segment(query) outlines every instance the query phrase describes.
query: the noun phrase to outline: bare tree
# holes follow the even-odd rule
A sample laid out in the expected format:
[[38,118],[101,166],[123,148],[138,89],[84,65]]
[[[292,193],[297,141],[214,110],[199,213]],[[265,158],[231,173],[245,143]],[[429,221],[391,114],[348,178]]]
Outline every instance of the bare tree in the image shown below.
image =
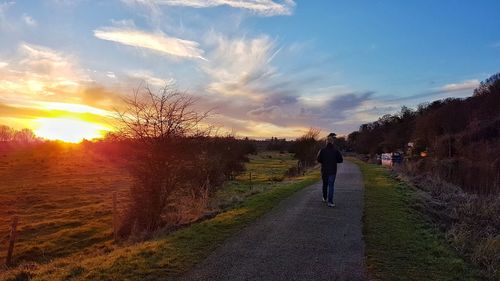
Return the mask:
[[15,131],[13,135],[13,140],[18,143],[23,144],[27,144],[35,142],[38,138],[37,137],[33,132],[32,130],[25,128],[19,131]]
[[149,87],[145,87],[142,91],[139,89],[135,90],[133,96],[129,98],[124,98],[125,110],[117,110],[121,126],[121,131],[127,137],[149,143],[151,142],[155,144],[161,141],[167,141],[173,138],[189,136],[206,133],[208,131],[200,129],[200,122],[208,116],[209,111],[200,113],[193,108],[196,102],[196,99],[184,93],[178,91],[166,85],[158,94],[153,92]]
[[188,153],[185,143],[185,139],[207,134],[207,129],[200,123],[208,116],[209,112],[197,112],[194,107],[197,100],[168,86],[156,94],[149,88],[135,90],[132,97],[124,99],[124,108],[117,111],[120,131],[130,142],[130,151],[126,152],[131,158],[128,164],[134,180],[131,190],[131,203],[121,228],[121,235],[128,235],[135,231],[150,232],[162,226],[161,215],[173,193],[177,190],[186,187],[186,165],[193,165],[192,153]]
[[0,142],[7,142],[13,140],[14,130],[8,126],[4,125],[0,125]]

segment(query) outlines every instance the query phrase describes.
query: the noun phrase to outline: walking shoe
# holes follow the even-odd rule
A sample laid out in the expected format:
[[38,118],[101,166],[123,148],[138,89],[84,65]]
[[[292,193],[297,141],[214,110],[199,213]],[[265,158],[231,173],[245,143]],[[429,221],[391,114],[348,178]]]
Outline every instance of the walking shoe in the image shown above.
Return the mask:
[[332,208],[336,206],[334,203],[328,203],[328,207],[332,207]]
[[324,198],[322,198],[322,202],[325,203],[328,201]]

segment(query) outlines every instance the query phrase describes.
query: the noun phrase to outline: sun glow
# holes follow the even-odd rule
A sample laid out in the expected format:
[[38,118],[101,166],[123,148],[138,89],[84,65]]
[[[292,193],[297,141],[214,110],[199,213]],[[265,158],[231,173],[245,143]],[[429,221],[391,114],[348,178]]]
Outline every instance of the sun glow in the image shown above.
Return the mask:
[[110,129],[102,125],[81,120],[61,118],[40,118],[36,120],[38,128],[34,130],[35,134],[40,137],[51,140],[62,140],[62,141],[75,143],[80,142],[84,139],[88,139],[89,140],[102,137],[106,131]]

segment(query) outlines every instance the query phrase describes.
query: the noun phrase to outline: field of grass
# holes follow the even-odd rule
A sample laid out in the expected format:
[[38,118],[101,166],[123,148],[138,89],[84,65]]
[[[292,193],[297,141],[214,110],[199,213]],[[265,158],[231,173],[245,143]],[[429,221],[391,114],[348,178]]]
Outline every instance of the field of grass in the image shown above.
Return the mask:
[[285,175],[289,168],[296,166],[297,162],[290,153],[267,152],[265,151],[255,155],[249,155],[250,161],[245,164],[246,171],[240,175],[233,181],[226,182],[223,188],[218,191],[215,197],[216,203],[222,207],[229,206],[242,201],[245,197],[268,190],[273,187],[276,183],[288,180]]
[[364,178],[365,190],[364,235],[366,247],[367,262],[371,278],[377,280],[478,280],[474,270],[455,253],[445,241],[443,235],[437,229],[425,222],[424,217],[411,207],[414,192],[412,188],[390,176],[388,170],[382,166],[367,164],[358,160],[350,159],[360,166]]
[[[248,171],[233,181],[227,182],[213,200],[227,210],[213,218],[169,234],[158,234],[155,239],[142,243],[130,245],[116,245],[112,240],[111,219],[111,198],[113,190],[119,190],[119,198],[124,198],[130,181],[122,168],[115,167],[98,156],[89,154],[76,147],[68,147],[50,155],[41,151],[3,155],[0,188],[2,194],[0,198],[2,206],[8,206],[8,210],[2,210],[2,239],[7,237],[9,219],[14,213],[20,216],[20,238],[15,249],[15,261],[22,265],[16,269],[0,273],[0,279],[17,278],[21,280],[29,276],[44,280],[60,280],[79,279],[102,280],[112,279],[119,280],[128,279],[155,280],[158,276],[173,277],[187,269],[206,255],[226,238],[273,207],[278,201],[295,191],[318,180],[318,172],[286,180],[283,175],[295,162],[290,154],[266,153],[251,156],[250,162],[246,164]],[[27,195],[38,199],[23,203]],[[29,171],[30,177],[23,177],[22,171]],[[248,176],[252,171],[252,181]]]
[[110,225],[112,220],[111,208],[113,191],[117,192],[119,198],[125,198],[130,181],[126,173],[108,161],[96,155],[90,155],[80,147],[73,145],[48,145],[32,149],[26,149],[0,153],[0,259],[3,263],[6,253],[6,243],[12,218],[15,215],[19,217],[17,242],[15,246],[13,263],[26,262],[44,263],[58,257],[66,256],[77,251],[90,250],[97,245],[101,248],[110,245],[112,238]]

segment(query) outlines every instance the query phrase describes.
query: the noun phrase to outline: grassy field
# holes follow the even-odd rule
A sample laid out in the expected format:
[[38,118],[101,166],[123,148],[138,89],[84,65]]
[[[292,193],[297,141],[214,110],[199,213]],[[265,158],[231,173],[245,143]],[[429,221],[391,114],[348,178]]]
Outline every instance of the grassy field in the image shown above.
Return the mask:
[[411,207],[414,192],[412,188],[401,182],[391,177],[387,169],[382,166],[367,164],[358,160],[350,159],[359,165],[364,176],[365,190],[364,230],[366,248],[367,262],[371,278],[377,280],[478,280],[474,270],[450,248],[439,231],[425,222],[424,218]]
[[14,215],[19,216],[18,235],[14,256],[14,262],[34,262],[41,263],[79,251],[90,249],[94,246],[104,247],[109,246],[112,237],[110,225],[112,220],[111,209],[113,191],[117,191],[120,198],[125,198],[130,181],[124,172],[103,158],[96,155],[90,155],[80,147],[73,145],[51,145],[37,148],[36,150],[28,149],[0,153],[0,260],[4,260],[10,223]]
[[245,165],[246,171],[240,175],[236,177],[236,180],[227,182],[222,189],[219,190],[215,196],[216,204],[222,207],[226,206],[230,207],[235,203],[241,202],[245,197],[268,190],[273,187],[279,182],[286,181],[286,177],[285,175],[289,168],[296,166],[297,160],[294,159],[292,154],[286,153],[268,152],[264,151],[256,155],[249,155],[250,161]]
[[[291,154],[267,153],[252,155],[245,174],[226,184],[214,197],[215,204],[223,206],[226,211],[211,219],[170,234],[158,234],[156,238],[147,242],[131,245],[117,245],[113,243],[111,232],[111,198],[113,190],[118,190],[121,197],[125,197],[130,182],[123,170],[108,163],[96,155],[90,155],[76,147],[67,147],[55,153],[35,152],[2,155],[2,180],[0,188],[2,194],[0,198],[2,206],[8,206],[8,210],[2,210],[2,237],[6,239],[9,220],[14,213],[20,216],[20,239],[15,248],[16,262],[23,264],[16,269],[0,273],[0,279],[24,280],[29,276],[42,280],[67,280],[71,279],[94,280],[121,280],[128,279],[155,280],[159,277],[175,277],[206,255],[226,238],[273,207],[278,201],[295,191],[318,180],[318,172],[291,179],[283,178],[284,173],[296,163]],[[24,204],[26,195],[37,199]],[[30,171],[30,177],[23,177],[23,171]],[[249,172],[253,177],[250,182]]]

